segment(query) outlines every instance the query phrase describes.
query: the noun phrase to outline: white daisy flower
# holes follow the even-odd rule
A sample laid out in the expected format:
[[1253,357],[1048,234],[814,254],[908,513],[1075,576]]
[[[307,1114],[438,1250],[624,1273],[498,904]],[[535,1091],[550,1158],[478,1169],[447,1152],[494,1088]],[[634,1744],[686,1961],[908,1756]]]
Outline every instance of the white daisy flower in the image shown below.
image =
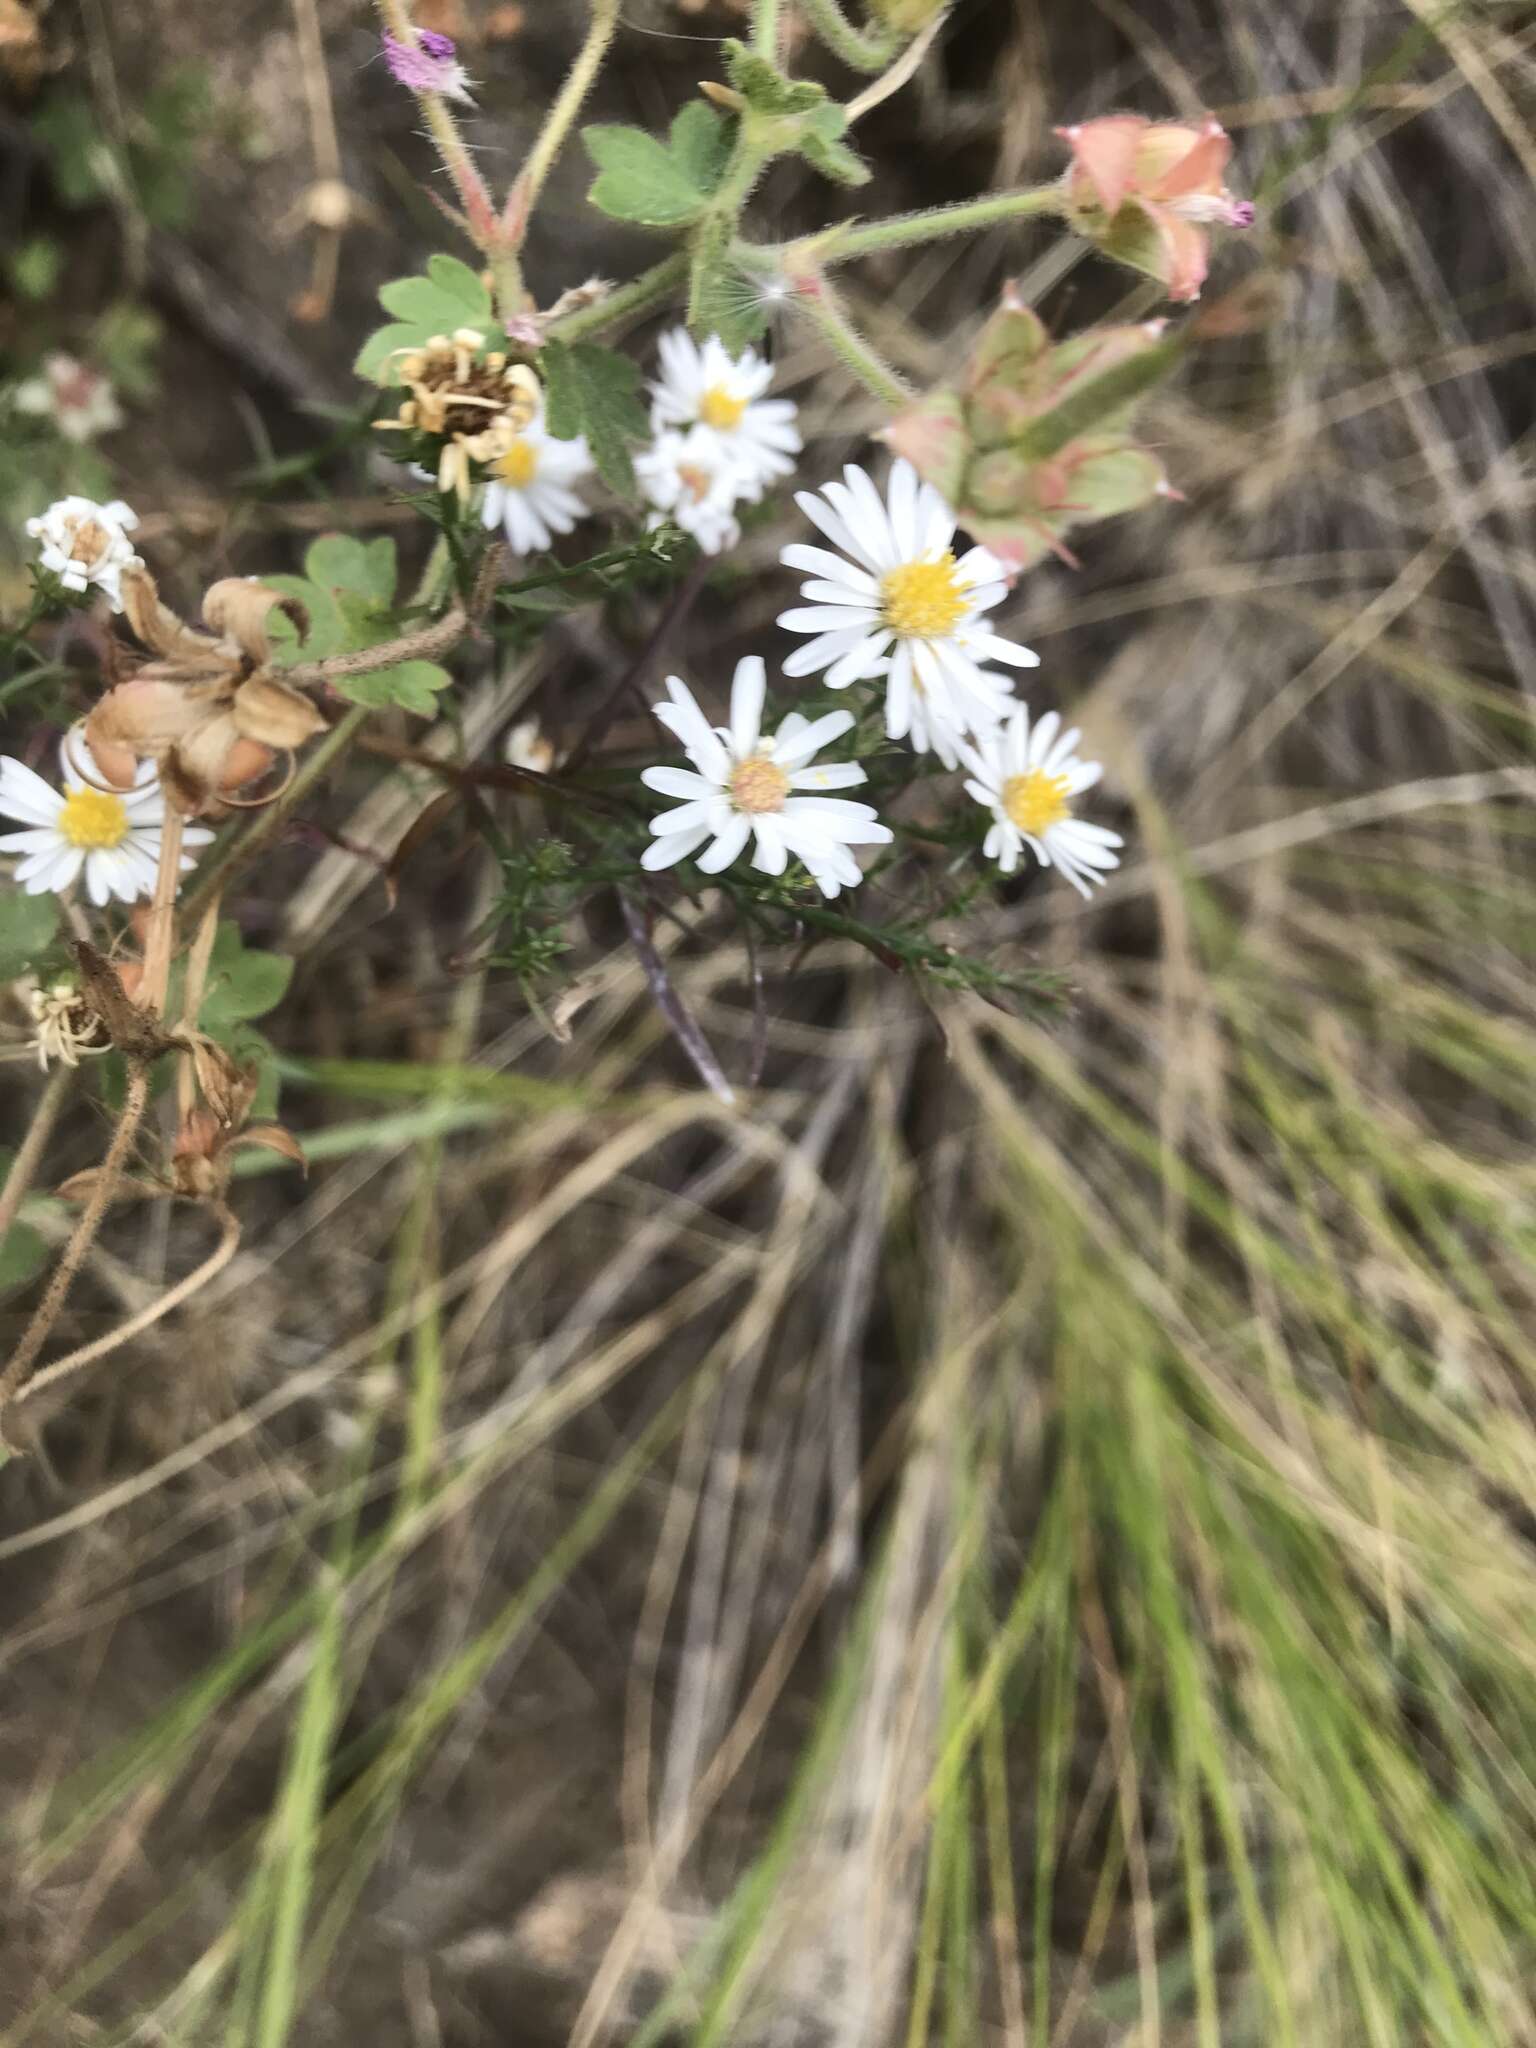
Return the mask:
[[[81,736],[68,734],[59,752],[65,787],[58,791],[18,759],[0,756],[0,816],[20,822],[25,830],[0,834],[0,853],[22,854],[12,880],[28,894],[62,893],[83,873],[90,902],[101,907],[114,897],[126,903],[152,895],[161,852],[164,800],[152,762],[140,763],[134,788],[119,793],[108,787]],[[207,845],[215,835],[206,829],[188,825],[183,832],[184,847]],[[196,861],[184,853],[181,870],[192,870]]]
[[489,458],[482,519],[486,528],[501,526],[514,553],[525,555],[550,547],[554,535],[569,533],[588,508],[572,487],[592,472],[594,465],[584,436],[562,441],[550,435],[541,418],[536,418],[511,436],[497,454]]
[[122,426],[123,417],[110,379],[64,352],[52,352],[45,358],[40,374],[17,385],[11,398],[18,413],[51,419],[62,437],[79,445]]
[[755,503],[771,480],[791,473],[803,442],[795,425],[796,406],[789,400],[763,398],[773,378],[772,366],[750,348],[734,359],[715,335],[700,345],[681,327],[660,336],[658,347],[662,376],[653,386],[652,428],[703,426],[716,435],[736,472],[738,495]]
[[41,542],[41,565],[57,574],[67,589],[82,593],[93,583],[107,595],[113,611],[122,610],[120,579],[122,570],[139,561],[127,536],[138,526],[138,519],[126,503],[115,500],[103,506],[83,497],[71,496],[55,502],[42,516],[26,521],[26,534]]
[[952,760],[951,742],[964,732],[984,733],[1005,716],[1012,701],[1009,684],[983,667],[989,661],[1025,668],[1039,663],[1033,651],[991,632],[980,620],[1007,592],[1005,567],[986,549],[974,546],[957,560],[951,548],[957,522],[941,496],[904,458],[893,462],[886,502],[864,470],[848,465],[843,483],[829,482],[821,493],[796,493],[798,506],[844,556],[813,546],[792,545],[781,551],[781,562],[812,574],[800,593],[812,603],[780,614],[779,625],[814,637],[785,660],[784,673],[798,677],[825,669],[831,688],[886,675],[886,733]]
[[1053,866],[1086,898],[1119,862],[1120,834],[1073,817],[1070,801],[1100,781],[1101,764],[1078,759],[1075,752],[1080,733],[1076,727],[1060,734],[1060,715],[1051,710],[1031,726],[1027,709],[1020,704],[1006,726],[974,746],[961,742],[961,755],[971,773],[965,784],[968,794],[991,811],[994,821],[984,841],[984,851],[1007,874],[1014,872],[1026,844],[1043,866]]
[[650,447],[635,458],[635,471],[646,499],[658,514],[649,523],[655,527],[664,514],[693,537],[704,553],[714,555],[737,544],[741,531],[732,509],[740,493],[738,476],[719,439],[708,427],[696,426],[684,432],[669,427],[658,431]]
[[675,676],[666,679],[671,702],[654,706],[655,714],[681,741],[697,773],[665,765],[645,770],[641,779],[649,788],[684,801],[650,821],[654,842],[642,855],[642,866],[654,872],[689,857],[710,841],[696,863],[704,873],[718,873],[737,859],[751,838],[756,841],[751,865],[770,875],[783,874],[790,858],[800,859],[827,898],[862,879],[850,847],[890,843],[892,835],[871,806],[820,794],[862,784],[867,776],[856,762],[813,763],[817,751],[854,725],[853,714],[838,710],[810,722],[792,712],[770,737],[760,733],[766,681],[763,660],[751,655],[739,661],[733,679],[730,727],[712,728],[685,684]]

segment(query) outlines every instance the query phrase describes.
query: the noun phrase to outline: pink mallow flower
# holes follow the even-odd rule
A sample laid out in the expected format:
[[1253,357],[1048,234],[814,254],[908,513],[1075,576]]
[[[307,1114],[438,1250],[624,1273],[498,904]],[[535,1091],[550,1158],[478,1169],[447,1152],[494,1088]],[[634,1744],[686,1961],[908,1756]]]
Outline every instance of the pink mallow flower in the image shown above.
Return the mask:
[[449,37],[435,31],[416,29],[414,46],[386,32],[382,39],[385,61],[393,77],[413,92],[434,94],[472,104],[471,82],[457,57],[455,42]]
[[1228,191],[1222,179],[1232,152],[1231,139],[1213,116],[1197,124],[1152,121],[1141,115],[1106,116],[1055,131],[1068,143],[1074,158],[1063,179],[1067,218],[1107,253],[1161,282],[1174,302],[1198,299],[1208,268],[1210,225],[1241,229],[1254,225],[1256,208]]

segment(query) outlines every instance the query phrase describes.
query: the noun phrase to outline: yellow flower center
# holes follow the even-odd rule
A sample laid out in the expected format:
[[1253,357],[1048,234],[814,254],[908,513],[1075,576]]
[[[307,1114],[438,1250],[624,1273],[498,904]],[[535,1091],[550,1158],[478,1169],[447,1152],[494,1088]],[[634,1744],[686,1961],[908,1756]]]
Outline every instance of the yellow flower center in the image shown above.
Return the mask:
[[71,846],[89,849],[115,848],[128,836],[130,828],[127,810],[121,798],[108,792],[82,787],[69,791],[58,817],[57,827]]
[[535,478],[538,466],[538,452],[528,440],[514,440],[495,465],[496,472],[501,479],[517,488],[526,488]]
[[730,775],[729,788],[733,804],[738,811],[749,815],[780,812],[790,791],[789,778],[782,769],[763,756],[754,756],[742,762]]
[[1070,815],[1067,799],[1068,779],[1063,775],[1051,776],[1038,769],[1007,778],[1002,787],[1002,806],[1010,821],[1023,833],[1037,838]]
[[722,385],[713,385],[706,390],[699,406],[699,418],[705,424],[718,431],[732,431],[739,425],[747,406],[747,400],[733,395]]
[[957,579],[955,557],[948,550],[936,561],[906,563],[884,574],[880,584],[884,622],[899,638],[939,638],[951,631],[966,612],[966,594]]

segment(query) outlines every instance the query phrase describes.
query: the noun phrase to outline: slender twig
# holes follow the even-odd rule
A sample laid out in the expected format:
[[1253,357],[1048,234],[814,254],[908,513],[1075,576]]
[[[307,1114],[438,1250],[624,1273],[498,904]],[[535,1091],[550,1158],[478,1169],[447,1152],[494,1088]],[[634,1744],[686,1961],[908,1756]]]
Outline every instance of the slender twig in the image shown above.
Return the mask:
[[203,865],[194,888],[189,893],[183,909],[188,916],[201,913],[209,901],[216,899],[237,871],[245,866],[293,811],[314,784],[348,748],[371,714],[371,707],[356,704],[304,758],[290,782],[270,804],[254,814],[242,833],[227,840]]
[[133,1339],[200,1291],[229,1263],[240,1243],[241,1227],[237,1216],[221,1202],[212,1209],[222,1231],[216,1248],[202,1264],[114,1330],[66,1354],[35,1373],[12,1397],[11,1406],[19,1405],[87,1365],[107,1355]]
[[849,127],[901,88],[917,71],[944,24],[948,14],[942,11],[935,15],[882,76],[877,79],[845,106],[845,114]]
[[98,1231],[138,1133],[149,1100],[151,1064],[145,1057],[129,1055],[127,1090],[122,1112],[89,1198],[54,1271],[46,1291],[0,1379],[0,1430],[3,1434],[5,1412],[55,1324],[75,1278]]
[[592,0],[592,13],[586,37],[532,147],[512,190],[519,220],[524,226],[574,121],[586,97],[617,28],[621,0]]
[[459,762],[381,735],[368,734],[359,742],[363,751],[400,764],[421,767],[451,786],[512,790],[535,794],[566,804],[609,811],[628,811],[631,807],[618,798],[596,790],[576,787],[562,779],[510,764],[472,764]]
[[[206,986],[208,967],[217,930],[221,899],[217,891],[208,898],[188,953],[185,971],[181,1021],[184,1032],[195,1034]],[[195,1104],[195,1064],[190,1052],[179,1057],[177,1068],[177,1091],[179,1120],[184,1125]]]
[[707,557],[701,557],[686,574],[650,635],[594,712],[583,735],[563,766],[567,776],[579,769],[607,729],[621,699],[632,690],[638,690],[691,609],[703,587],[711,566]]
[[60,1063],[52,1072],[34,1109],[29,1127],[15,1155],[0,1192],[0,1244],[15,1222],[18,1212],[35,1176],[59,1112],[75,1078],[75,1070]]
[[144,972],[138,1000],[154,1017],[163,1014],[170,966],[175,944],[175,900],[180,882],[184,819],[178,810],[168,804],[164,813],[160,854],[145,943]]

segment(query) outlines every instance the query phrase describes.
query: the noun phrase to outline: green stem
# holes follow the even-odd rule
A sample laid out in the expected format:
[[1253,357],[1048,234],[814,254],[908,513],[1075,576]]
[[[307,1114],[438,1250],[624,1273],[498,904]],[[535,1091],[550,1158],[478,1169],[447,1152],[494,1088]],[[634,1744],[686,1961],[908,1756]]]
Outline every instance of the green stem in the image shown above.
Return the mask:
[[306,754],[286,788],[265,808],[255,813],[246,826],[226,839],[199,871],[197,882],[182,904],[183,914],[188,920],[261,848],[330,766],[345,752],[371,715],[371,706],[356,705]]
[[549,336],[568,342],[582,339],[645,313],[668,297],[687,275],[688,259],[685,252],[677,251],[606,297],[563,316],[550,324]]
[[850,323],[824,280],[819,280],[815,292],[796,298],[796,308],[812,323],[836,356],[870,392],[892,409],[903,407],[912,395],[908,386],[888,367]]
[[569,131],[589,91],[619,22],[620,0],[593,0],[592,16],[587,35],[537,137],[515,185],[522,220],[525,224]]
[[778,60],[780,13],[779,0],[755,0],[754,13],[753,42],[757,52],[775,65]]
[[795,249],[803,249],[819,265],[838,263],[872,252],[913,246],[1027,217],[1060,211],[1063,193],[1055,182],[1043,186],[996,194],[948,206],[922,210],[884,220],[833,229],[804,243],[784,245],[782,259],[791,263]]
[[902,38],[890,28],[857,29],[844,15],[837,0],[800,0],[801,8],[815,31],[831,51],[852,68],[872,74],[885,69],[900,46]]
[[705,331],[713,324],[709,299],[710,288],[729,259],[739,231],[740,216],[752,189],[775,150],[773,140],[762,132],[749,111],[742,116],[731,157],[710,205],[690,235],[689,280],[687,322],[694,331]]

